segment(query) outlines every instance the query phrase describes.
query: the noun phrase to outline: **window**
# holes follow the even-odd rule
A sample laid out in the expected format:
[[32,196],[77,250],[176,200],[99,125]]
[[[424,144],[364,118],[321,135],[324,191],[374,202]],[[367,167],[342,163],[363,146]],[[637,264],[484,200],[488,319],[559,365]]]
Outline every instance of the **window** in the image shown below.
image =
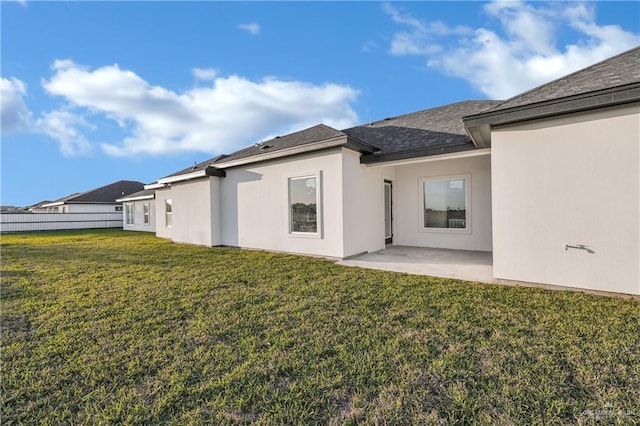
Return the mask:
[[288,180],[289,231],[290,235],[314,236],[319,237],[320,233],[319,206],[320,202],[319,174],[290,178]]
[[149,225],[150,223],[150,203],[144,203],[143,206],[143,221],[144,225]]
[[133,226],[134,224],[134,216],[135,212],[133,203],[127,203],[124,205],[125,209],[125,224],[128,226]]
[[166,227],[171,227],[172,225],[172,200],[170,199],[166,199],[165,202],[165,223]]
[[457,176],[456,177],[425,179],[420,179],[421,187],[422,208],[421,217],[421,228],[426,231],[433,230],[444,230],[456,232],[465,231],[470,231],[469,217],[469,196],[468,191],[470,176]]

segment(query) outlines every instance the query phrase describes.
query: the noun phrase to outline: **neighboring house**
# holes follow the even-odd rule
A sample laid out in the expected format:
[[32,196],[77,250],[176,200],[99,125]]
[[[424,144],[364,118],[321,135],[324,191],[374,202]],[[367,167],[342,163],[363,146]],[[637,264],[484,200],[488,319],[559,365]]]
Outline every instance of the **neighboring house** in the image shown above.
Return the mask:
[[467,101],[392,118],[341,131],[320,125],[254,145],[227,156],[217,157],[158,180],[146,189],[155,189],[158,211],[157,236],[178,241],[212,246],[223,245],[343,258],[382,249],[388,244],[464,250],[493,251],[495,278],[640,295],[640,48],[634,49],[505,101]]
[[45,213],[47,212],[47,208],[43,207],[43,205],[52,203],[52,201],[48,200],[44,200],[27,207],[26,208],[27,211],[35,213]]
[[156,228],[155,223],[156,223],[155,214],[156,210],[155,203],[155,190],[151,189],[146,189],[118,199],[115,201],[123,203],[123,229],[127,230],[155,232]]
[[25,210],[21,207],[13,206],[0,206],[0,213],[9,213],[22,212]]
[[104,213],[118,211],[122,211],[122,204],[115,200],[119,198],[144,189],[144,184],[140,182],[123,180],[84,192],[72,194],[52,202],[41,204],[33,212],[64,213]]

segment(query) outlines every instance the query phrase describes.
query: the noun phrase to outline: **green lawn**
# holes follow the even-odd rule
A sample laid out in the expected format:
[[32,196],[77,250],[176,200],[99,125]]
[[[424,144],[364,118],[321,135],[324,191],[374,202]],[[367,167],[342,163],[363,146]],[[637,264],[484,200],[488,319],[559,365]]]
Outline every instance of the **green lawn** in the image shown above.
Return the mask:
[[174,244],[147,234],[99,231],[2,235],[2,424],[285,424],[429,424],[472,423],[513,424],[640,424],[640,302],[568,292],[482,284],[344,267],[323,259],[223,248],[209,248]]

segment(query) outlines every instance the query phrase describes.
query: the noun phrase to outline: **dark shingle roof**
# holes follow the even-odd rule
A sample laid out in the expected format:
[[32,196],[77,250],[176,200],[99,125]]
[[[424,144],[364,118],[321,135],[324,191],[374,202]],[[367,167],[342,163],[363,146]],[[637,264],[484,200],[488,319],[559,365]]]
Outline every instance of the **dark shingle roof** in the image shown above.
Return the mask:
[[220,155],[204,161],[193,165],[193,166],[186,168],[174,173],[164,177],[164,178],[183,175],[203,170],[205,170],[212,165],[211,164],[223,158],[228,157],[225,155]]
[[320,124],[315,126],[283,136],[280,136],[240,150],[233,153],[220,160],[226,162],[240,159],[270,152],[273,152],[289,148],[341,137],[346,137],[345,133],[323,124]]
[[640,46],[621,54],[516,96],[486,111],[462,117],[467,130],[479,147],[491,147],[491,127],[566,114],[631,103],[640,101]]
[[[344,145],[358,149],[365,153],[362,162],[375,162],[460,151],[475,148],[465,130],[461,117],[483,111],[503,101],[465,101],[441,107],[421,111],[386,119],[366,125],[359,126],[341,131],[322,124],[256,144],[227,155],[221,155],[191,166],[161,179],[191,174],[202,170],[213,169],[217,167],[229,167],[231,163],[251,159],[274,158],[281,150],[283,155],[290,153],[291,149],[321,142],[344,139]],[[274,152],[273,158],[268,156]]]
[[518,95],[494,107],[491,111],[496,111],[509,108],[586,93],[634,83],[640,82],[640,46],[608,59],[550,82]]
[[374,162],[405,158],[410,158],[425,155],[473,149],[474,145],[466,132],[462,120],[462,116],[481,112],[498,104],[502,101],[464,101],[456,103],[386,119],[365,125],[343,130],[346,134],[379,148],[380,152],[363,156],[362,162]]
[[340,131],[323,124],[320,124],[315,126],[283,136],[279,136],[274,138],[248,147],[235,152],[229,155],[221,155],[202,162],[195,165],[172,174],[166,177],[186,175],[202,170],[213,169],[218,165],[239,160],[248,159],[252,157],[259,158],[269,154],[297,147],[303,147],[310,144],[342,138],[346,140],[348,136]]
[[140,182],[122,180],[83,193],[67,201],[68,202],[78,203],[89,202],[96,202],[113,203],[116,199],[129,194],[140,191],[144,189],[144,184]]
[[44,204],[48,204],[53,202],[50,200],[43,200],[26,207],[28,209],[34,209],[42,207]]
[[50,203],[53,204],[98,203],[115,203],[118,198],[140,191],[144,189],[144,184],[140,182],[134,181],[121,180],[95,189],[80,193],[72,194]]

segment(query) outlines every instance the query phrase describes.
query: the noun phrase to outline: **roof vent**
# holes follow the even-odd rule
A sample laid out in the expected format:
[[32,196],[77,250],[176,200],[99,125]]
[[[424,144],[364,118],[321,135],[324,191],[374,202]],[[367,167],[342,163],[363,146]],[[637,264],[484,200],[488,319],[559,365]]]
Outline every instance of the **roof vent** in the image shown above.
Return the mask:
[[260,146],[259,150],[260,148],[260,150],[264,150],[268,148],[270,148],[270,146],[265,144],[265,145]]
[[385,119],[384,117],[384,121],[388,121],[392,119],[390,117],[386,117]]
[[277,139],[281,138],[281,136],[276,136],[275,139]]
[[197,164],[195,161],[192,168],[192,170],[196,170],[197,168]]

